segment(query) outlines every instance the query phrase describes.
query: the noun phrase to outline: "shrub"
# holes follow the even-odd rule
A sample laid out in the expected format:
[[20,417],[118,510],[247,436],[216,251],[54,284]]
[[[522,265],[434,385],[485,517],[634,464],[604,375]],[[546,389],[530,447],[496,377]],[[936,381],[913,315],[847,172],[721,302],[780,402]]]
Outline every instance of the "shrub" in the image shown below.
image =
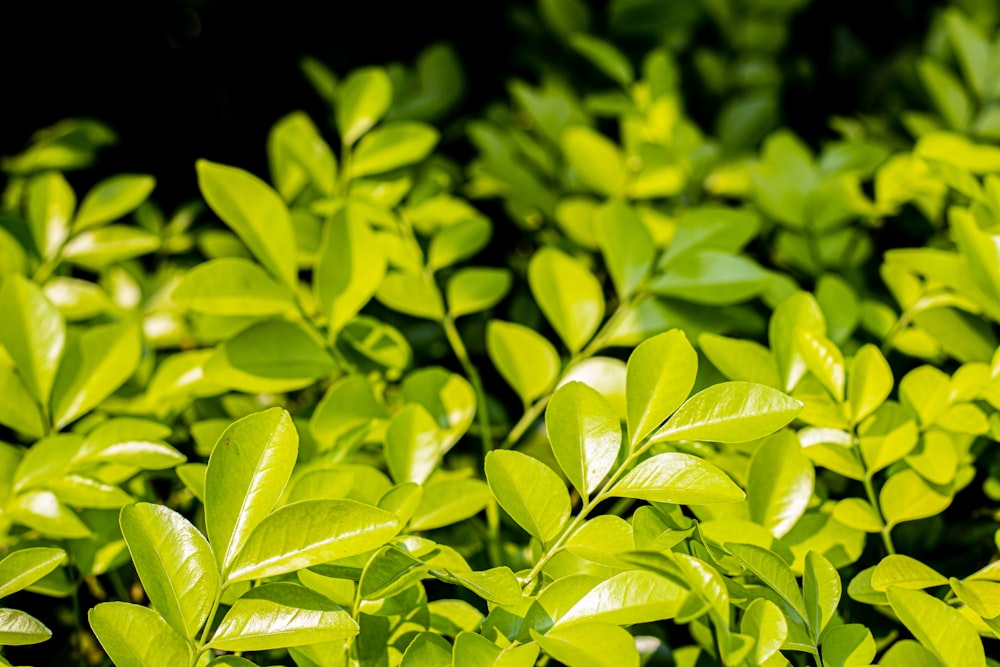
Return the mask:
[[[90,166],[114,132],[94,120],[69,120],[38,133],[22,153],[7,159],[0,232],[0,549],[1,644],[7,665],[46,656],[88,664],[370,666],[659,665],[986,666],[985,639],[1000,637],[995,504],[1000,498],[1000,461],[992,445],[1000,424],[1000,196],[996,70],[988,22],[951,7],[940,14],[914,71],[931,109],[905,113],[900,128],[873,116],[834,119],[836,138],[813,148],[781,124],[786,77],[782,49],[799,4],[611,2],[605,34],[576,0],[544,0],[518,15],[542,69],[476,118],[455,118],[464,78],[457,54],[440,44],[421,53],[414,66],[365,67],[338,78],[314,58],[301,68],[332,112],[329,132],[299,110],[279,120],[268,135],[269,182],[235,166],[201,160],[195,166],[202,200],[168,215],[153,202],[154,176],[119,173],[78,194],[66,173]],[[687,114],[685,101],[699,86],[719,105],[709,132]],[[464,128],[475,154],[464,165],[439,144]],[[713,25],[720,44],[700,48],[689,36]]]

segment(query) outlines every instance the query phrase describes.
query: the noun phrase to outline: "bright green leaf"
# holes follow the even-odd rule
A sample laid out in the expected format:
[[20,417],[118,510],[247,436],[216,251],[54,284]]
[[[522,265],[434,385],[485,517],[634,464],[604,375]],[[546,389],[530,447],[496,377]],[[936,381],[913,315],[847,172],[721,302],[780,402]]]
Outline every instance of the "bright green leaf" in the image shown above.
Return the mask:
[[0,599],[30,586],[66,561],[66,553],[61,549],[45,547],[31,547],[12,552],[0,561]]
[[747,482],[747,493],[750,519],[768,529],[778,538],[789,532],[805,511],[812,497],[815,477],[813,466],[802,450],[798,437],[790,431],[782,431],[771,436],[756,450],[750,464]]
[[0,289],[0,311],[5,314],[5,324],[0,329],[0,342],[16,365],[21,377],[42,405],[47,404],[61,359],[66,345],[66,326],[63,317],[35,283],[15,274],[7,278]]
[[119,219],[139,207],[149,196],[156,184],[155,178],[149,175],[123,174],[103,180],[87,193],[82,202],[73,223],[74,232]]
[[871,587],[878,591],[886,591],[891,586],[914,590],[918,590],[947,584],[949,580],[925,564],[911,557],[901,554],[889,554],[875,568],[871,576]]
[[486,335],[486,345],[488,354],[502,377],[507,381],[526,405],[545,393],[557,379],[560,367],[559,353],[547,339],[528,327],[515,323],[491,320],[487,326]]
[[389,108],[393,93],[392,84],[384,69],[376,67],[369,67],[356,70],[342,82],[338,90],[336,106],[336,125],[344,145],[350,146],[380,120]]
[[570,499],[563,482],[551,468],[534,458],[516,451],[495,450],[486,455],[485,472],[490,489],[503,509],[528,533],[544,543],[548,543],[560,533],[570,514]]
[[627,173],[624,155],[619,147],[603,135],[590,128],[582,126],[569,127],[562,135],[561,144],[567,160],[580,179],[590,188],[597,193],[611,197],[621,195],[624,191]]
[[669,452],[654,456],[641,462],[608,491],[610,495],[677,504],[704,505],[708,504],[738,502],[745,498],[744,492],[718,467],[696,456],[678,452]]
[[167,624],[157,612],[148,608],[122,602],[100,603],[89,611],[88,616],[91,627],[104,649],[117,667],[173,667],[189,664],[191,658],[189,644]]
[[211,260],[198,265],[186,273],[176,286],[171,297],[175,303],[192,311],[212,315],[235,316],[262,316],[297,313],[293,294],[285,287],[277,283],[258,265],[246,259],[232,257]]
[[558,626],[549,630],[544,636],[531,629],[531,636],[547,654],[569,667],[639,667],[639,658],[634,637],[627,631],[613,624],[600,622],[583,623],[566,626]]
[[512,284],[512,277],[507,269],[471,267],[458,270],[449,278],[446,289],[449,316],[454,318],[489,309],[495,305],[506,296]]
[[411,121],[397,121],[385,124],[365,135],[358,144],[349,164],[351,176],[356,177],[381,173],[419,162],[428,156],[437,144],[439,139],[439,132],[431,126],[423,123]]
[[937,656],[946,667],[986,667],[983,645],[974,627],[956,610],[928,594],[893,586],[886,591],[893,610],[906,627],[922,645]]
[[545,423],[555,458],[575,488],[585,496],[593,492],[613,467],[621,446],[622,434],[618,416],[602,395],[581,382],[571,382],[559,387],[553,395],[545,411]]
[[600,284],[587,268],[577,260],[551,247],[545,247],[535,253],[529,264],[528,275],[531,292],[543,313],[571,352],[577,352],[588,342],[597,330],[603,317],[605,304]]
[[626,382],[629,435],[629,443],[633,448],[651,433],[684,402],[694,384],[698,366],[697,355],[683,332],[679,330],[673,330],[648,339],[638,345],[629,357]]

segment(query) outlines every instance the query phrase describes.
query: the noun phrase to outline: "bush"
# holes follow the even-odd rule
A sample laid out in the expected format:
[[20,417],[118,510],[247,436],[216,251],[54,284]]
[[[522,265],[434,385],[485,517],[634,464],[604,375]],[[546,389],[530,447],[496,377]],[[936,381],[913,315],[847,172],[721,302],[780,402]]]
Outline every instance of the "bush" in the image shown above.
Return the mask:
[[[811,146],[782,124],[797,67],[784,48],[803,1],[688,3],[613,1],[602,18],[576,0],[543,0],[514,13],[538,71],[476,117],[464,115],[460,56],[444,44],[431,45],[409,66],[364,67],[339,78],[317,59],[302,60],[302,71],[331,111],[328,130],[299,110],[277,121],[267,139],[269,182],[238,167],[202,160],[195,165],[202,200],[166,213],[152,201],[154,176],[118,173],[79,193],[66,174],[90,166],[115,133],[97,120],[70,119],[37,133],[22,153],[5,159],[0,238],[0,596],[0,664],[230,665],[371,666],[655,665],[961,667],[995,664],[982,640],[1000,637],[997,511],[1000,459],[992,445],[1000,428],[1000,85],[990,7],[946,8],[937,14],[916,64],[894,67],[888,96],[911,111],[832,118],[833,137]],[[707,119],[688,116],[688,99],[719,112]]]

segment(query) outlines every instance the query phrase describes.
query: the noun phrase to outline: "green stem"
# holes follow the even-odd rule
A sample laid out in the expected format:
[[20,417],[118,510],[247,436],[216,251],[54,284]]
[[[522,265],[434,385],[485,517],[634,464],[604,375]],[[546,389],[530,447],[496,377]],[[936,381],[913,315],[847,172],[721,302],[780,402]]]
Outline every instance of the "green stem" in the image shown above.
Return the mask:
[[890,526],[886,524],[871,480],[871,475],[866,472],[863,482],[867,498],[874,509],[882,521],[883,527],[880,532],[882,540],[888,554],[895,554],[896,552],[890,536]]
[[498,567],[504,564],[501,545],[500,524],[500,517],[498,505],[495,499],[491,495],[491,499],[485,508],[487,520],[487,553],[493,567]]
[[482,447],[484,456],[493,449],[492,434],[492,429],[489,417],[486,393],[478,370],[469,357],[467,350],[455,326],[453,318],[449,315],[444,317],[441,323],[452,350],[462,366],[475,392],[478,406],[477,414],[481,435]]
[[207,642],[209,632],[213,623],[215,616],[220,605],[223,589],[216,590],[216,592],[211,609],[207,617],[200,637],[198,641],[198,650],[195,652],[199,655],[205,650],[204,646]]

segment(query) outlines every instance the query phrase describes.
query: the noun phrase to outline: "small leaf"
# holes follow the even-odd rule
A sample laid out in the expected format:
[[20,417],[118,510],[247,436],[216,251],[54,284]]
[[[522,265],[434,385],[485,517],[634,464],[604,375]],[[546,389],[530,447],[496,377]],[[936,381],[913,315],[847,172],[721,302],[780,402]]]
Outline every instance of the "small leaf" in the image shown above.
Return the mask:
[[558,378],[560,366],[560,358],[555,348],[547,339],[528,327],[515,323],[492,320],[487,324],[486,337],[487,352],[500,374],[514,390],[526,405],[546,392]]
[[970,119],[971,113],[971,103],[963,86],[951,72],[935,60],[929,57],[921,57],[917,63],[917,72],[926,90],[937,109],[951,128],[957,130],[965,129]]
[[619,297],[624,298],[630,297],[650,272],[655,254],[656,246],[648,230],[634,210],[618,199],[601,207],[594,212],[593,223],[605,262]]
[[477,594],[481,598],[493,603],[503,605],[515,605],[521,602],[523,595],[517,578],[508,567],[504,566],[484,571],[478,571],[454,572],[450,573],[461,585]]
[[506,296],[513,282],[509,270],[498,268],[485,268],[473,267],[458,270],[449,278],[446,290],[449,315],[454,318],[490,309]]
[[362,572],[358,586],[358,593],[361,600],[377,600],[394,596],[420,581],[423,577],[427,576],[428,570],[424,563],[395,547],[387,546],[381,548],[369,559]]
[[857,498],[850,498],[839,501],[834,509],[832,514],[833,518],[845,525],[862,531],[876,533],[881,531],[884,526],[880,515],[867,501]]
[[886,592],[893,610],[903,624],[925,648],[929,649],[947,667],[986,667],[983,645],[974,627],[960,613],[943,602],[925,593],[892,586]]
[[215,259],[197,265],[181,278],[171,295],[172,300],[180,306],[194,312],[226,316],[263,316],[297,312],[293,294],[289,290],[272,280],[264,270],[249,260],[234,257]]
[[349,640],[358,634],[358,626],[349,613],[323,596],[303,586],[289,583],[267,583],[252,589],[235,601],[206,646],[217,650],[234,651],[260,651],[333,641]]
[[221,572],[228,572],[250,534],[271,511],[289,479],[298,452],[298,437],[289,414],[278,407],[252,414],[235,422],[223,433],[211,454],[206,474],[205,524]]
[[415,403],[407,405],[393,417],[386,432],[385,443],[386,462],[394,480],[398,483],[405,482],[424,483],[431,474],[438,466],[444,453],[444,441],[443,434],[434,419],[422,405]]
[[427,267],[433,271],[452,265],[477,253],[487,244],[492,233],[492,226],[487,218],[477,216],[469,218],[441,228],[432,237],[428,248]]
[[0,343],[6,350],[17,367],[21,378],[43,406],[47,404],[66,343],[66,325],[62,316],[37,285],[18,274],[14,274],[5,279],[0,290],[0,312],[4,313],[5,324],[0,329]]
[[780,538],[790,531],[805,511],[812,497],[815,475],[812,464],[804,454],[798,438],[790,431],[782,431],[768,438],[757,450],[751,459],[747,482],[747,491],[750,519],[766,528]]
[[333,196],[336,185],[337,165],[335,157],[330,147],[324,140],[308,115],[299,110],[280,119],[272,128],[269,134],[267,147],[271,174],[277,190],[286,201],[292,201],[310,182],[324,195]]
[[531,292],[543,313],[571,352],[577,352],[591,339],[600,324],[604,314],[604,298],[599,282],[579,261],[551,247],[545,247],[535,253],[528,266],[528,278]]
[[564,628],[572,624],[600,622],[622,625],[650,622],[673,618],[680,610],[687,595],[687,590],[670,579],[645,570],[632,570],[617,574],[598,584],[581,598],[561,617],[557,620],[556,627]]
[[813,640],[818,643],[821,635],[836,613],[842,593],[842,586],[840,576],[835,567],[828,560],[818,553],[811,551],[806,554],[802,587],[808,625],[812,632]]
[[948,580],[930,567],[915,559],[901,554],[889,554],[875,568],[871,576],[871,587],[878,591],[885,591],[891,586],[914,590],[918,590],[947,584]]
[[794,575],[789,567],[781,557],[766,549],[755,545],[726,543],[725,547],[754,575],[786,602],[801,620],[805,621],[808,617],[806,611],[805,604]]
[[603,135],[590,128],[581,126],[567,128],[562,135],[561,146],[568,162],[580,179],[595,192],[611,197],[623,194],[627,175],[624,155],[619,147]]
[[699,457],[679,452],[670,452],[654,456],[643,461],[632,470],[609,491],[609,495],[677,504],[702,505],[708,504],[738,502],[745,498],[745,494],[721,469]]
[[891,369],[879,350],[873,345],[869,344],[862,347],[855,355],[850,365],[847,390],[847,398],[852,410],[852,423],[857,424],[881,406],[889,396],[894,383]]
[[339,439],[355,429],[368,426],[377,421],[386,419],[388,415],[384,406],[377,400],[369,383],[362,375],[352,374],[344,377],[332,384],[316,406],[309,423],[310,430],[320,446],[324,450],[334,446]]
[[36,644],[48,640],[52,634],[46,626],[32,616],[20,610],[5,608],[0,608],[0,646],[15,646]]
[[46,259],[56,257],[67,237],[77,198],[72,188],[61,173],[54,171],[46,171],[30,179],[25,190],[27,205],[27,220],[39,255]]
[[765,598],[757,598],[752,601],[745,611],[741,620],[740,633],[756,638],[754,654],[755,663],[762,665],[778,652],[785,642],[788,635],[788,622],[778,605]]
[[225,572],[227,583],[274,576],[370,551],[383,545],[399,531],[399,521],[395,515],[375,507],[349,500],[304,500],[279,508],[263,519],[247,537],[241,549]]
[[698,343],[701,350],[713,365],[728,379],[752,382],[776,388],[781,386],[775,361],[769,350],[758,343],[729,338],[706,332],[698,336]]
[[919,442],[919,431],[911,413],[893,401],[884,404],[867,420],[858,428],[860,450],[870,475],[892,464],[909,454]]
[[795,331],[799,328],[822,335],[826,333],[825,321],[821,309],[813,296],[807,292],[797,292],[778,305],[773,314],[769,326],[769,335],[770,347],[778,366],[780,382],[786,391],[792,391],[807,370],[805,363],[795,344]]
[[189,644],[167,624],[157,612],[148,608],[122,602],[106,602],[97,605],[88,612],[90,625],[105,651],[117,667],[173,667],[189,664],[191,659]]
[[14,522],[23,524],[42,533],[51,538],[79,539],[91,536],[91,532],[73,511],[59,501],[58,497],[47,489],[35,489],[19,494],[7,502],[4,511],[8,518]]
[[495,450],[486,455],[485,465],[487,481],[494,496],[506,512],[528,533],[543,543],[548,543],[560,533],[570,514],[570,500],[564,484],[552,469],[536,459],[516,451]]
[[422,405],[435,421],[440,430],[440,454],[444,453],[451,449],[466,432],[471,424],[476,413],[476,394],[470,383],[461,376],[439,367],[430,366],[415,371],[409,374],[401,385],[401,393],[405,401]]
[[167,622],[181,635],[193,639],[207,619],[219,588],[219,574],[214,555],[205,537],[181,515],[164,506],[147,503],[138,503],[123,508],[120,517],[121,530],[144,589],[151,602]]
[[482,511],[492,499],[489,488],[485,483],[476,479],[445,479],[433,480],[423,486],[423,492],[419,503],[409,523],[409,528],[414,531],[430,530],[453,524],[468,518]]
[[360,209],[349,204],[336,213],[325,225],[316,266],[313,286],[318,304],[328,319],[331,332],[338,331],[365,306],[376,292],[385,276],[386,262],[385,254]]
[[199,186],[205,199],[214,212],[235,232],[255,257],[283,283],[289,288],[297,287],[297,263],[294,232],[289,212],[281,197],[264,182],[244,170],[203,160],[196,162]]
[[418,162],[427,157],[438,143],[439,132],[431,126],[423,123],[411,121],[397,121],[385,124],[365,135],[358,144],[349,164],[352,177],[378,174]]
[[28,587],[65,562],[67,557],[66,552],[61,549],[44,547],[34,547],[17,550],[9,554],[0,561],[0,599]]
[[838,347],[831,341],[825,337],[807,329],[797,328],[794,334],[796,348],[810,371],[830,393],[837,402],[843,401],[844,394],[845,372],[843,357]]
[[394,310],[411,316],[438,321],[444,318],[445,310],[439,290],[430,278],[397,271],[392,271],[387,274],[376,292],[376,296],[382,304]]
[[74,457],[74,464],[87,463],[113,463],[140,468],[146,470],[155,470],[171,468],[185,462],[185,456],[161,440],[170,434],[170,430],[160,423],[127,417],[109,419],[99,425],[85,437]]
[[931,487],[914,471],[907,469],[895,474],[888,479],[881,490],[879,498],[883,514],[889,527],[894,526],[899,523],[929,517],[939,514],[951,504],[951,497],[942,494]]
[[336,106],[336,125],[342,141],[345,145],[350,146],[380,120],[388,110],[392,99],[393,91],[391,80],[383,69],[378,67],[369,67],[355,70],[340,84]]
[[452,667],[452,646],[440,635],[433,632],[421,632],[413,640],[406,649],[399,667]]
[[531,636],[549,656],[569,667],[639,667],[639,657],[634,637],[627,631],[613,624],[598,622],[573,624],[567,627],[559,626],[552,628],[544,636],[532,629]]
[[702,440],[718,442],[745,442],[771,434],[789,423],[802,410],[802,404],[779,391],[765,386],[746,382],[727,382],[711,386],[688,399],[661,428],[652,435],[651,442],[683,440]]
[[[845,624],[829,628],[823,638],[822,647],[823,664],[827,667],[867,667],[874,659],[877,649],[873,636],[868,628],[860,624]],[[911,667],[919,667],[917,664]]]
[[91,189],[83,199],[73,223],[73,230],[77,231],[117,220],[139,207],[148,197],[155,186],[155,178],[149,175],[123,174],[103,180]]
[[706,250],[697,253],[685,254],[671,263],[669,268],[650,282],[649,289],[657,295],[708,305],[730,305],[743,302],[765,292],[772,282],[772,275],[753,260],[718,251]]
[[637,346],[628,359],[626,384],[630,446],[634,448],[652,432],[684,402],[693,387],[697,372],[697,355],[683,331],[677,329],[649,338]]
[[570,382],[556,390],[547,407],[545,414],[545,423],[555,458],[573,485],[582,495],[587,496],[595,490],[614,465],[621,446],[621,426],[617,415],[602,395],[581,382]]

